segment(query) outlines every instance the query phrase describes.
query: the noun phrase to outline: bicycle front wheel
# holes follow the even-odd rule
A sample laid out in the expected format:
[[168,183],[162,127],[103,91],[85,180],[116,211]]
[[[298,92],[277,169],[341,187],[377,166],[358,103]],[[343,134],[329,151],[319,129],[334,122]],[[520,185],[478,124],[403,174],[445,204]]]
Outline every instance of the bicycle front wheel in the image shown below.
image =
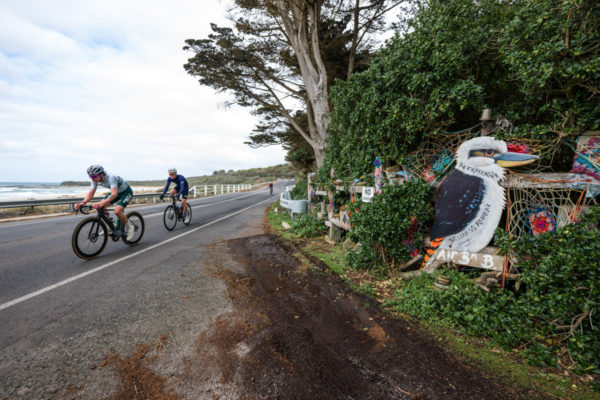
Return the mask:
[[170,206],[167,206],[164,212],[163,219],[164,225],[167,230],[172,231],[175,227],[177,223],[177,213],[173,206],[169,205]]
[[188,210],[186,215],[183,220],[183,222],[185,225],[189,225],[191,221],[192,217],[192,210],[191,205],[187,204],[187,206]]
[[127,246],[132,246],[140,241],[144,233],[145,229],[145,224],[144,220],[142,216],[139,212],[134,211],[127,214],[128,221],[128,225],[132,225],[134,230],[134,234],[129,241],[126,236],[123,237],[123,241]]
[[98,218],[90,217],[81,221],[74,230],[72,238],[72,246],[75,253],[80,258],[88,260],[93,258],[102,252],[106,245],[108,237],[107,232],[107,227],[104,222],[99,222]]

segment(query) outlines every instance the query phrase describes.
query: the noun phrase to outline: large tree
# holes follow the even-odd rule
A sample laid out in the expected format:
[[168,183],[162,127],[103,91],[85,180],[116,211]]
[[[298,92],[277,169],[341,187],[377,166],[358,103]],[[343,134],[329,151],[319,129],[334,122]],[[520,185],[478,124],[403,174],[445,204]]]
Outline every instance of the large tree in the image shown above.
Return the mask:
[[[200,84],[212,87],[219,91],[228,91],[234,94],[235,103],[252,108],[254,113],[263,117],[253,137],[253,144],[281,143],[290,132],[290,128],[307,142],[313,150],[317,166],[322,164],[325,152],[330,106],[328,100],[329,88],[333,78],[346,78],[356,69],[356,65],[373,44],[372,34],[383,30],[385,14],[405,0],[234,0],[229,17],[235,23],[234,28],[211,26],[213,31],[206,39],[187,39],[184,49],[195,53],[184,67],[189,74],[198,78]],[[298,112],[307,114],[305,127],[298,123]]]

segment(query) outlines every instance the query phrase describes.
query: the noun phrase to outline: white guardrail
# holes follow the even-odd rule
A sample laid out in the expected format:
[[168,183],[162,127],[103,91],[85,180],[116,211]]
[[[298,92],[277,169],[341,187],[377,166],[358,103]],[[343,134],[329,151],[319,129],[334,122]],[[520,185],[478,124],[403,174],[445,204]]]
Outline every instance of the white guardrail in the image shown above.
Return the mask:
[[[37,206],[58,205],[69,204],[71,210],[74,211],[74,205],[83,199],[83,196],[79,197],[61,198],[30,200],[6,201],[0,202],[0,209],[5,208],[9,208],[28,207],[33,208]],[[223,185],[206,185],[194,186],[189,189],[190,197],[198,197],[221,194],[239,192],[252,189],[254,186],[250,184],[225,184]],[[155,204],[162,192],[153,193],[135,194],[134,193],[132,203],[138,203],[140,198],[152,198]],[[103,199],[103,196],[93,197],[92,201],[99,201]]]
[[292,200],[290,193],[294,186],[287,186],[284,192],[281,193],[280,198],[280,205],[285,208],[290,212],[292,220],[296,214],[307,213],[308,205],[308,200]]

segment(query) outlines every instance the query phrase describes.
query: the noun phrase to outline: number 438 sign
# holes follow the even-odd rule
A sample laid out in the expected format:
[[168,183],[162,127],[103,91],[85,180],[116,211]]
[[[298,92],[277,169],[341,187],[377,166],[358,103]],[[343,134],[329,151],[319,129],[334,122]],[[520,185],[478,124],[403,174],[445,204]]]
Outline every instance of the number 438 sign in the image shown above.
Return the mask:
[[362,190],[362,201],[365,202],[371,202],[372,199],[375,192],[375,188],[373,187],[363,187]]

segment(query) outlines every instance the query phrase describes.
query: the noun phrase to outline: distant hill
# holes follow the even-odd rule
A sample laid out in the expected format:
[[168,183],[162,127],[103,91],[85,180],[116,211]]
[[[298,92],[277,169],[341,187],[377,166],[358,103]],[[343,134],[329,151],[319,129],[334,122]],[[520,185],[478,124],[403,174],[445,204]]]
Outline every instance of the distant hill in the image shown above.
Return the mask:
[[[227,171],[223,170],[215,171],[210,175],[192,177],[186,176],[190,186],[201,185],[226,184],[259,184],[277,180],[278,179],[294,179],[298,173],[291,164],[282,164],[264,168],[256,168],[236,171],[232,170]],[[161,186],[165,184],[167,177],[166,173],[163,179],[142,181],[136,180],[128,180],[129,184],[133,186]],[[64,181],[59,185],[64,186],[89,186],[89,181]]]

